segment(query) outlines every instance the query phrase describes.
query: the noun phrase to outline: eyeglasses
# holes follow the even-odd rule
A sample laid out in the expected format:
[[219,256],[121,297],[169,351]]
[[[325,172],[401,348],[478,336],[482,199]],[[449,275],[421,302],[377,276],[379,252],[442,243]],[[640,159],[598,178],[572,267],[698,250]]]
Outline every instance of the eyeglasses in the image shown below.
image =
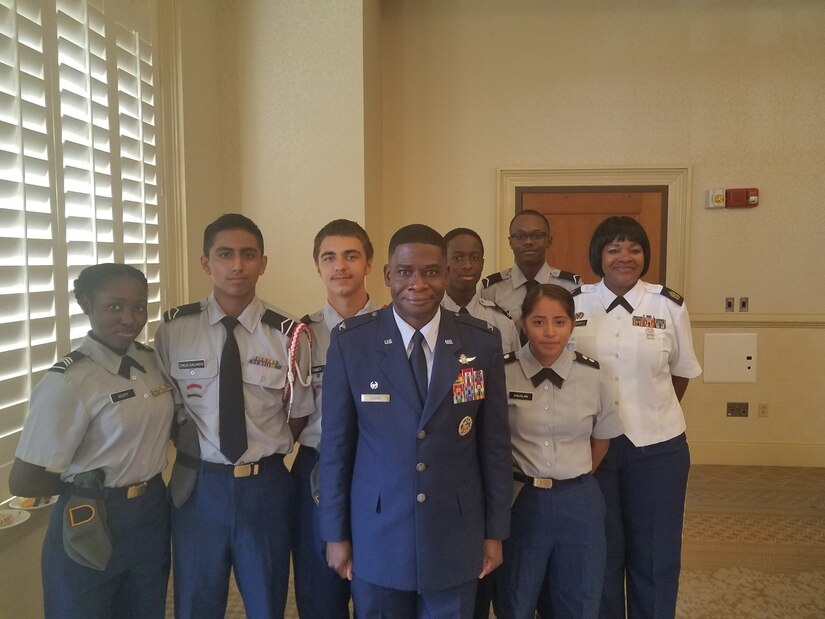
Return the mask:
[[511,234],[508,238],[512,241],[515,241],[519,243],[523,243],[525,241],[529,238],[531,240],[535,242],[539,242],[548,237],[548,233],[543,231],[535,231],[528,233],[519,231]]

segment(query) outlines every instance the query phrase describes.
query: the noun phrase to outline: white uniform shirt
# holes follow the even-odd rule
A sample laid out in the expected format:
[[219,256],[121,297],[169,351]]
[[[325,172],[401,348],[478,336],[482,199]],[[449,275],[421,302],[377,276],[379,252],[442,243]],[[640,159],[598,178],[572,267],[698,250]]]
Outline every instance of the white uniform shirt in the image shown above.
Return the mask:
[[[474,317],[487,322],[498,328],[501,334],[502,344],[503,353],[514,352],[521,347],[518,332],[514,322],[496,306],[495,302],[482,298],[477,292],[466,307],[469,314]],[[447,311],[458,312],[461,307],[445,292],[441,304]]]
[[[220,321],[226,315],[211,295],[200,304],[201,311],[180,315],[170,312],[174,317],[161,325],[156,335],[156,348],[164,368],[179,389],[183,403],[198,429],[201,458],[206,461],[224,464],[230,463],[220,450],[219,427],[219,364],[226,337],[226,330]],[[280,330],[260,321],[266,311],[271,310],[293,321],[298,321],[255,297],[238,318],[240,324],[234,331],[241,357],[248,448],[237,464],[252,462],[276,453],[289,453],[294,442],[287,422],[283,394],[287,379],[289,338]],[[314,409],[311,385],[303,386],[298,378],[293,385],[294,397],[291,417],[308,416]],[[309,361],[302,345],[303,357],[299,353],[300,373],[307,379]]]
[[612,387],[592,361],[577,362],[575,353],[565,349],[551,368],[565,380],[559,389],[546,379],[535,388],[530,379],[541,370],[542,366],[533,355],[528,344],[516,353],[517,360],[505,365],[513,458],[517,466],[526,476],[559,479],[571,479],[590,472],[592,467],[590,438],[609,439],[622,434],[621,423],[615,405],[615,394]]
[[[310,416],[307,424],[297,440],[301,445],[317,449],[320,443],[321,434],[322,394],[323,376],[328,348],[330,343],[330,331],[343,320],[336,310],[327,302],[322,309],[308,316],[308,326],[312,334],[312,385],[314,396],[315,410]],[[356,315],[364,314],[375,310],[376,306],[369,298],[364,307],[359,310]]]
[[145,373],[132,366],[129,379],[118,375],[122,357],[88,335],[76,350],[86,356],[74,361],[67,358],[53,366],[32,391],[29,409],[16,454],[22,460],[60,474],[62,480],[71,481],[77,474],[96,469],[104,470],[106,487],[122,487],[146,481],[165,469],[167,462],[167,448],[174,411],[173,389],[157,366],[153,352],[147,347],[131,344],[127,354],[145,369]]
[[607,313],[606,309],[616,297],[602,282],[592,285],[583,285],[575,300],[577,322],[570,340],[577,350],[598,360],[618,389],[619,409],[626,436],[638,447],[659,443],[684,433],[686,426],[683,413],[672,384],[672,376],[692,378],[701,375],[701,368],[695,356],[687,307],[662,294],[663,286],[639,281],[624,297],[633,308],[632,315],[620,306]]
[[[481,297],[492,301],[507,311],[518,328],[520,323],[522,305],[527,292],[526,283],[527,279],[518,266],[514,266],[500,272],[501,280],[483,287],[481,291]],[[545,262],[533,279],[541,284],[555,284],[561,286],[570,291],[574,290],[580,286],[580,281],[578,276],[564,272],[549,265]],[[567,277],[562,277],[563,273]]]

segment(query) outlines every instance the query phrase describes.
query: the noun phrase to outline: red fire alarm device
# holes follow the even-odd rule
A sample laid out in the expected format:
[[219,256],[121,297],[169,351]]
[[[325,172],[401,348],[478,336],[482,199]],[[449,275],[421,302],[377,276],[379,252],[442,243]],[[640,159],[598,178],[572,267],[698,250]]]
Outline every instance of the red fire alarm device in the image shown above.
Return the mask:
[[743,188],[739,189],[725,189],[725,204],[726,208],[751,208],[757,206],[759,202],[759,190],[756,188]]

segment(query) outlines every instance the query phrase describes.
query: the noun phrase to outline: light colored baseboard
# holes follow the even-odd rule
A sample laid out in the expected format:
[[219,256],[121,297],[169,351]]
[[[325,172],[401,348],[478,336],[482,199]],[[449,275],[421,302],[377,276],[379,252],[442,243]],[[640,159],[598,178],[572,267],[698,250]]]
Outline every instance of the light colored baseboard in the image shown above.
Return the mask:
[[692,464],[742,465],[747,466],[781,466],[804,467],[825,467],[825,444],[781,444],[759,443],[723,443],[691,441],[688,436]]

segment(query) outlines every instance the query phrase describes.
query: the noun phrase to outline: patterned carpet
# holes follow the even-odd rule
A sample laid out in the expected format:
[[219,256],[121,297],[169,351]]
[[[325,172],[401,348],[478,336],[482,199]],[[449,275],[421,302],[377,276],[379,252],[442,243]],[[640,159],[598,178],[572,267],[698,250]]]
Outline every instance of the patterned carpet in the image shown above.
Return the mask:
[[[677,614],[678,619],[825,619],[825,470],[809,468],[706,466],[692,466],[687,499],[684,536],[683,565]],[[240,597],[233,581],[226,618],[243,619],[245,615]],[[297,619],[297,613],[290,598],[286,619]],[[170,594],[168,617],[172,618]]]

